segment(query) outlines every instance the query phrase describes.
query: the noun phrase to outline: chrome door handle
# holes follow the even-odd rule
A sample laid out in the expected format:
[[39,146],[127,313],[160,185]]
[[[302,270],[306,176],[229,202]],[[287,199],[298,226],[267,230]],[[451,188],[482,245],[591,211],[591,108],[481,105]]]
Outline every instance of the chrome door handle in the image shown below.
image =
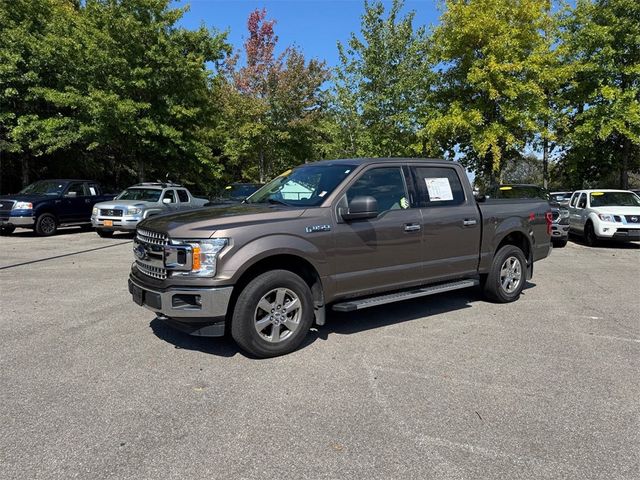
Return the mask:
[[474,219],[466,219],[464,220],[463,221],[463,226],[472,226],[477,224],[477,221]]
[[421,226],[418,224],[405,224],[404,227],[404,231],[407,232],[421,231]]

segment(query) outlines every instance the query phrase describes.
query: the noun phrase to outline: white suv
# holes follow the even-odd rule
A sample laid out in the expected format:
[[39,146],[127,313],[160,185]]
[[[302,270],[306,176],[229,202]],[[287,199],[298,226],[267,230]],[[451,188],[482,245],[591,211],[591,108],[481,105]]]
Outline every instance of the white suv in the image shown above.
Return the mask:
[[627,241],[640,240],[640,197],[630,191],[605,189],[598,190],[579,190],[574,192],[569,203],[570,229],[572,233],[582,234],[587,245],[593,246],[601,239],[613,239]]

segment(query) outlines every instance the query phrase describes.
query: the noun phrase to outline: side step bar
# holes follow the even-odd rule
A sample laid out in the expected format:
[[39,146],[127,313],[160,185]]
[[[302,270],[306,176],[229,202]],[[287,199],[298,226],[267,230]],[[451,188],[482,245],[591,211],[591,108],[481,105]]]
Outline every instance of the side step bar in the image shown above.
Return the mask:
[[361,299],[347,301],[334,304],[332,310],[340,312],[350,312],[367,308],[409,299],[432,295],[465,288],[476,286],[480,284],[479,280],[475,279],[465,279],[410,290]]

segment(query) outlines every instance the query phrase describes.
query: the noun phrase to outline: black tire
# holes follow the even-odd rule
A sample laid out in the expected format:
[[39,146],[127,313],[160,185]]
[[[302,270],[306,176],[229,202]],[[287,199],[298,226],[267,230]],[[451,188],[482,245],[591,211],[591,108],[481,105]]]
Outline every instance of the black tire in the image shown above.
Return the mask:
[[96,231],[99,237],[100,236],[102,238],[110,238],[113,236],[114,232],[110,230],[108,230],[97,228]]
[[593,247],[598,246],[599,240],[595,232],[595,230],[591,221],[589,221],[585,224],[583,237],[584,241],[587,246]]
[[554,248],[564,248],[567,244],[568,242],[568,238],[565,238],[561,239],[552,239],[552,241]]
[[16,227],[12,225],[10,225],[6,226],[0,227],[0,236],[8,236],[12,234],[15,231]]
[[81,231],[86,232],[86,231],[90,231],[93,229],[93,225],[91,224],[84,224],[80,226]]
[[[507,303],[512,302],[518,299],[525,285],[527,273],[527,265],[525,256],[521,249],[513,245],[504,245],[495,255],[489,272],[483,282],[483,292],[486,298],[494,302],[501,303]],[[516,281],[516,268],[518,269],[519,275]],[[503,275],[503,269],[507,273]]]
[[36,221],[35,228],[35,232],[40,236],[50,236],[55,234],[57,230],[58,226],[57,220],[53,214],[47,213],[39,215]]
[[[284,270],[274,270],[259,275],[246,285],[238,297],[235,306],[231,322],[231,335],[242,350],[258,358],[268,358],[286,354],[298,348],[306,336],[312,324],[314,317],[313,301],[310,288],[302,278],[292,272]],[[290,292],[282,297],[282,305],[276,305],[278,294],[283,291]],[[270,312],[258,306],[263,301],[273,307]],[[287,305],[292,305],[291,310],[287,311]],[[298,305],[298,309],[294,309],[293,305]],[[295,326],[291,330],[288,326]],[[272,306],[270,300],[274,300]],[[278,313],[279,308],[283,309]]]

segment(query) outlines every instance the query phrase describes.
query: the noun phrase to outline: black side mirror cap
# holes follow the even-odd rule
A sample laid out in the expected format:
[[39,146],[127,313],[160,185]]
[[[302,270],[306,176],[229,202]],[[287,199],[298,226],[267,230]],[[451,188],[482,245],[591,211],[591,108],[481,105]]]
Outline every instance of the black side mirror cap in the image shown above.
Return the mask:
[[378,217],[378,207],[377,200],[371,196],[360,196],[353,198],[349,204],[349,208],[347,212],[341,212],[342,218],[347,221],[366,219]]

